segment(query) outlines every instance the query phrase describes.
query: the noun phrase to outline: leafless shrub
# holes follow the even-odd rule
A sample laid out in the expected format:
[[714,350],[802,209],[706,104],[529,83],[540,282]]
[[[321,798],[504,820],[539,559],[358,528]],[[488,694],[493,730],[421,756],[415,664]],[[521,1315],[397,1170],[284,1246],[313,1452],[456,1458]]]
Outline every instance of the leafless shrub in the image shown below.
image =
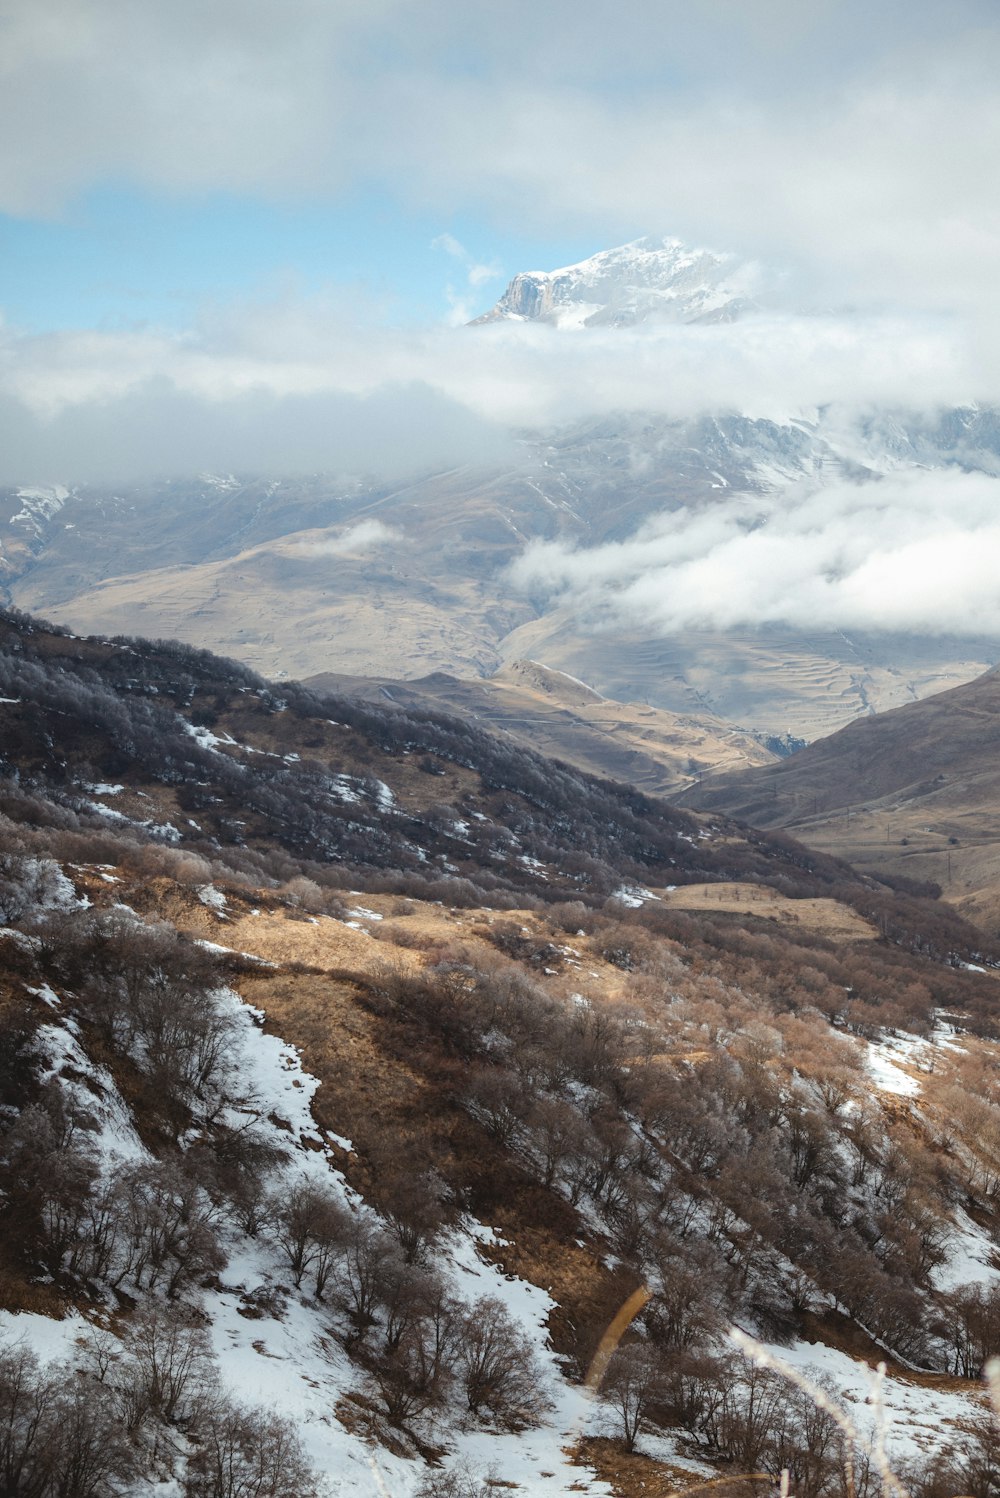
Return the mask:
[[283,893],[291,904],[313,914],[321,913],[327,910],[329,901],[329,894],[325,891],[312,879],[299,875],[286,882]]
[[[191,888],[199,887],[211,882],[213,874],[212,867],[207,859],[189,850],[151,846],[142,850],[141,862],[145,865],[137,870],[149,877],[166,876],[181,884]],[[134,862],[140,862],[138,856]]]
[[133,1472],[132,1452],[124,1436],[112,1392],[99,1384],[86,1383],[60,1370],[42,1369],[33,1354],[21,1344],[0,1348],[0,1490],[20,1498],[109,1498]]
[[23,916],[45,909],[66,904],[67,893],[73,894],[62,871],[55,860],[22,855],[8,850],[0,853],[0,924],[7,925],[18,922]]
[[228,1128],[217,1124],[211,1133],[186,1153],[191,1168],[213,1197],[229,1211],[241,1231],[254,1238],[273,1218],[273,1204],[269,1184],[273,1169],[288,1156],[266,1133],[254,1126]]
[[396,1142],[383,1140],[376,1143],[370,1154],[374,1179],[371,1200],[381,1212],[397,1239],[407,1264],[417,1264],[423,1261],[444,1226],[448,1215],[445,1203],[448,1188],[445,1181],[432,1166],[420,1163],[419,1157]]
[[11,1493],[42,1493],[51,1459],[49,1444],[55,1417],[56,1390],[52,1382],[42,1377],[35,1356],[22,1344],[0,1350],[0,1488]]
[[118,1234],[115,1284],[131,1277],[144,1288],[161,1287],[170,1299],[176,1297],[184,1287],[210,1271],[220,1269],[226,1262],[216,1232],[218,1212],[202,1186],[174,1159],[123,1167],[116,1177],[120,1230]]
[[946,1319],[950,1332],[952,1346],[953,1370],[958,1376],[972,1378],[981,1376],[988,1361],[1000,1354],[1000,1288],[977,1283],[959,1288],[948,1297]]
[[503,1068],[481,1067],[472,1074],[464,1089],[464,1100],[469,1112],[502,1148],[511,1149],[519,1141],[531,1102],[527,1089],[517,1075]]
[[317,1491],[316,1480],[292,1425],[276,1415],[219,1398],[200,1420],[184,1487],[184,1498],[313,1498]]
[[112,1376],[124,1423],[132,1431],[150,1417],[166,1424],[187,1426],[198,1418],[216,1373],[208,1334],[194,1314],[179,1307],[167,1307],[151,1302],[135,1313],[122,1340],[124,1356]]
[[342,1274],[338,1287],[339,1297],[352,1322],[353,1331],[349,1341],[352,1346],[360,1345],[376,1322],[378,1309],[395,1274],[400,1254],[398,1245],[392,1234],[362,1218],[352,1225],[342,1261]]
[[443,1470],[429,1470],[415,1491],[414,1498],[495,1498],[497,1487],[491,1473],[484,1476],[477,1474],[467,1464],[459,1464]]
[[539,1393],[540,1373],[531,1345],[498,1299],[485,1297],[475,1302],[465,1320],[458,1352],[458,1370],[469,1411],[477,1415],[489,1414],[501,1425],[515,1429],[536,1423],[542,1406]]
[[45,1089],[39,1102],[24,1109],[15,1120],[0,1148],[0,1182],[6,1198],[6,1230],[27,1263],[41,1265],[50,1275],[79,1272],[85,1249],[85,1231],[90,1197],[99,1173],[93,1153],[85,1148],[84,1116],[66,1106],[60,1089]]
[[540,1180],[544,1187],[551,1188],[559,1179],[569,1182],[578,1176],[582,1185],[583,1173],[572,1171],[571,1162],[583,1159],[586,1152],[589,1129],[577,1108],[562,1099],[543,1095],[532,1102],[526,1121],[531,1152],[537,1164]]
[[135,1453],[125,1438],[114,1402],[108,1391],[69,1377],[60,1386],[52,1411],[53,1421],[49,1438],[47,1498],[96,1498],[121,1492],[120,1483],[134,1473]]
[[291,1269],[295,1286],[299,1288],[306,1273],[312,1271],[317,1299],[322,1299],[333,1267],[351,1241],[354,1225],[347,1210],[333,1193],[312,1182],[294,1186],[288,1194],[271,1198],[270,1214],[274,1222],[276,1239]]
[[691,1351],[698,1347],[711,1345],[717,1338],[722,1326],[720,1303],[724,1300],[727,1288],[728,1266],[723,1256],[709,1244],[696,1241],[688,1243],[663,1233],[656,1238],[654,1251],[657,1274],[657,1290],[645,1313],[645,1319],[651,1336],[658,1346],[671,1353]]
[[410,1425],[443,1400],[452,1381],[453,1338],[451,1334],[455,1316],[440,1301],[437,1313],[420,1305],[419,1292],[409,1303],[408,1314],[401,1315],[397,1298],[386,1337],[381,1347],[366,1360],[388,1419],[398,1427]]

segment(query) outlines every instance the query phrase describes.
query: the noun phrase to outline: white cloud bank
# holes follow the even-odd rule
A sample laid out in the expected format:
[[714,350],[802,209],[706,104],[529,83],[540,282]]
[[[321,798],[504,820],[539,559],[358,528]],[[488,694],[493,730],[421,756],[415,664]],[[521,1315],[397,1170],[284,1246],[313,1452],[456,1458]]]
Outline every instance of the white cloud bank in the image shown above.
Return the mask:
[[1000,634],[1000,479],[953,470],[900,472],[866,484],[801,485],[767,496],[724,494],[717,504],[655,516],[628,541],[582,550],[536,541],[512,569],[514,585],[551,604],[567,604],[594,629],[630,628],[661,636],[696,627],[726,628],[782,622],[800,628],[906,631],[963,635]]
[[756,317],[733,325],[587,330],[566,335],[546,326],[521,324],[403,330],[358,326],[330,300],[217,308],[209,321],[185,335],[139,331],[26,336],[0,331],[0,483],[109,481],[212,469],[256,472],[351,471],[392,475],[511,457],[511,429],[546,427],[616,412],[645,411],[680,418],[729,411],[781,420],[824,405],[917,410],[1000,401],[1000,356],[977,342],[960,318]]

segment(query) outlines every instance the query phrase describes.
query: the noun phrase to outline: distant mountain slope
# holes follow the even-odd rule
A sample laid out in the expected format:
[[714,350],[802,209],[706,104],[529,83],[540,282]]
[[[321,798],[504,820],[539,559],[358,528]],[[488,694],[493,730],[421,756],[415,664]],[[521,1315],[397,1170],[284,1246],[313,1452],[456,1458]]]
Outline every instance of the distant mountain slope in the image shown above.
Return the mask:
[[603,901],[625,881],[682,882],[724,877],[801,878],[810,893],[852,878],[851,870],[713,822],[709,824],[627,787],[571,770],[442,710],[309,690],[295,683],[266,684],[245,668],[173,642],[85,639],[54,632],[22,615],[0,613],[0,767],[25,797],[42,793],[87,827],[111,826],[146,840],[207,855],[224,846],[257,871],[283,855],[329,868],[340,882],[373,878],[400,887],[438,887],[454,899],[469,900],[471,880],[504,904],[536,897]]
[[773,766],[706,777],[677,798],[684,804],[723,812],[759,826],[787,828],[811,845],[837,854],[876,874],[895,871],[942,885],[946,897],[994,929],[1000,920],[1000,877],[996,866],[1000,843],[1000,672],[992,670],[973,681],[918,702],[854,723]]
[[0,719],[4,770],[13,802],[39,795],[58,807],[68,826],[109,827],[147,842],[213,857],[220,850],[256,875],[312,867],[336,887],[367,884],[464,903],[475,899],[505,906],[535,899],[602,902],[624,886],[752,880],[801,897],[837,895],[866,917],[879,910],[902,945],[975,957],[992,948],[984,935],[943,906],[895,901],[885,914],[886,891],[842,863],[786,839],[675,807],[620,784],[571,769],[491,733],[475,722],[435,710],[310,691],[296,683],[268,684],[236,664],[173,642],[85,639],[52,631],[24,615],[0,613]]
[[753,307],[754,267],[739,265],[734,256],[721,256],[705,250],[689,248],[676,239],[643,238],[593,256],[577,264],[549,272],[534,271],[517,274],[495,307],[475,321],[482,323],[509,320],[548,322],[561,329],[608,326],[629,326],[653,318],[676,322],[731,321]]
[[554,541],[574,551],[625,541],[656,514],[725,515],[735,500],[752,522],[755,497],[800,484],[820,492],[831,477],[858,483],[901,466],[999,468],[1000,438],[990,412],[964,412],[947,417],[871,420],[845,431],[829,414],[779,423],[734,416],[685,421],[634,415],[588,421],[558,432],[520,436],[507,466],[456,469],[392,485],[319,477],[284,481],[206,476],[125,490],[10,491],[0,494],[0,586],[10,600],[81,629],[175,637],[221,650],[270,675],[308,676],[323,671],[406,679],[440,671],[459,677],[489,677],[507,662],[529,658],[592,683],[602,695],[690,716],[710,715],[763,736],[815,738],[854,718],[968,680],[998,659],[1000,640],[854,633],[773,625],[742,629],[691,629],[672,634],[592,614],[582,601],[514,587],[508,570],[532,541]]
[[678,715],[642,703],[621,703],[603,696],[575,678],[531,660],[513,661],[485,680],[463,680],[441,673],[409,681],[386,678],[362,678],[323,672],[304,683],[317,690],[341,691],[411,706],[435,707],[475,719],[489,729],[585,771],[630,784],[650,795],[666,795],[681,788],[703,769],[767,763],[777,756],[757,738],[707,714]]

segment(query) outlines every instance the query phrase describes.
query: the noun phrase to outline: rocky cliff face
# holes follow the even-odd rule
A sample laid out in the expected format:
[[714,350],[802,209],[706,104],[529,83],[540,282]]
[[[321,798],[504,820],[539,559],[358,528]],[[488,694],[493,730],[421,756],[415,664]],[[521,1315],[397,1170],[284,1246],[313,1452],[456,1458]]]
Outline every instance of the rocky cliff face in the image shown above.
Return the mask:
[[733,320],[754,306],[755,268],[738,262],[734,257],[688,248],[678,240],[645,238],[594,256],[575,265],[549,272],[524,272],[515,277],[495,307],[476,322],[520,320],[548,322],[562,328],[590,326],[630,326],[654,317],[680,323]]

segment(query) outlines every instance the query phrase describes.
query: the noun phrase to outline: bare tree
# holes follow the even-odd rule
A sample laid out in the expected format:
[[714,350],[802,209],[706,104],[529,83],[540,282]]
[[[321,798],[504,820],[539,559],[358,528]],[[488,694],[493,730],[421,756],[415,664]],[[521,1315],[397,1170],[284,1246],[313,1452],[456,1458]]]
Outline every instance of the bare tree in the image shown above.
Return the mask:
[[496,1488],[492,1475],[481,1476],[475,1473],[465,1463],[442,1470],[429,1470],[416,1490],[414,1498],[493,1498]]
[[121,1491],[121,1481],[135,1471],[135,1454],[123,1430],[111,1391],[99,1385],[89,1384],[70,1376],[59,1390],[52,1412],[49,1464],[49,1482],[45,1492],[55,1498],[108,1498]]
[[403,1427],[411,1424],[434,1406],[440,1404],[450,1383],[450,1368],[441,1356],[437,1325],[432,1317],[419,1316],[411,1320],[392,1343],[386,1342],[370,1362],[372,1378],[384,1405],[386,1415],[394,1424]]
[[179,1160],[169,1159],[125,1168],[118,1176],[122,1216],[125,1226],[122,1236],[123,1260],[118,1282],[130,1275],[150,1289],[162,1284],[168,1296],[174,1298],[184,1286],[210,1270],[220,1269],[225,1262],[215,1229],[218,1212],[202,1186],[186,1172]]
[[707,1243],[680,1243],[663,1234],[656,1242],[656,1262],[659,1280],[657,1293],[647,1312],[646,1319],[650,1333],[657,1343],[671,1351],[682,1351],[709,1344],[721,1327],[719,1304],[725,1294],[727,1279],[733,1278],[722,1254]]
[[151,1302],[135,1314],[123,1340],[125,1356],[114,1376],[125,1424],[133,1430],[150,1415],[164,1423],[186,1425],[195,1419],[216,1374],[208,1333],[194,1316],[178,1307],[167,1307]]
[[413,1158],[406,1150],[400,1151],[397,1141],[384,1141],[372,1150],[371,1159],[375,1181],[372,1195],[373,1203],[382,1213],[398,1240],[407,1263],[414,1264],[422,1261],[444,1226],[446,1215],[443,1203],[447,1190],[446,1183],[434,1168]]
[[475,1414],[489,1413],[501,1424],[514,1428],[536,1423],[538,1412],[545,1406],[540,1394],[541,1376],[531,1345],[500,1301],[493,1297],[485,1297],[475,1302],[465,1319],[458,1354],[458,1366],[468,1407]]
[[1000,1353],[1000,1290],[995,1286],[973,1284],[956,1289],[948,1298],[948,1323],[952,1344],[953,1370],[958,1376],[970,1378],[979,1377],[986,1362]]
[[42,1378],[36,1357],[25,1345],[21,1344],[0,1350],[0,1491],[30,1498],[40,1498],[44,1494],[51,1454],[48,1448],[56,1391],[51,1382]]
[[561,1099],[543,1095],[534,1101],[527,1119],[530,1147],[538,1162],[539,1174],[543,1185],[550,1189],[561,1175],[566,1162],[583,1151],[587,1130],[579,1111],[571,1104]]
[[602,1385],[603,1394],[614,1410],[619,1421],[622,1437],[627,1451],[633,1451],[650,1410],[663,1400],[665,1391],[661,1362],[654,1350],[644,1343],[630,1343],[618,1349],[611,1360]]
[[33,1354],[22,1345],[0,1350],[0,1491],[15,1498],[111,1498],[134,1469],[133,1454],[124,1432],[111,1389],[60,1370],[42,1370]]
[[349,1341],[355,1345],[363,1340],[377,1319],[377,1310],[395,1273],[400,1255],[398,1245],[391,1234],[365,1220],[360,1220],[353,1225],[343,1260],[343,1277],[340,1289],[341,1299],[353,1323],[354,1331]]
[[296,1186],[285,1196],[272,1196],[271,1209],[278,1243],[288,1262],[295,1285],[299,1288],[306,1273],[311,1270],[315,1278],[317,1298],[322,1300],[331,1271],[351,1238],[353,1225],[349,1212],[331,1192],[311,1181]]

